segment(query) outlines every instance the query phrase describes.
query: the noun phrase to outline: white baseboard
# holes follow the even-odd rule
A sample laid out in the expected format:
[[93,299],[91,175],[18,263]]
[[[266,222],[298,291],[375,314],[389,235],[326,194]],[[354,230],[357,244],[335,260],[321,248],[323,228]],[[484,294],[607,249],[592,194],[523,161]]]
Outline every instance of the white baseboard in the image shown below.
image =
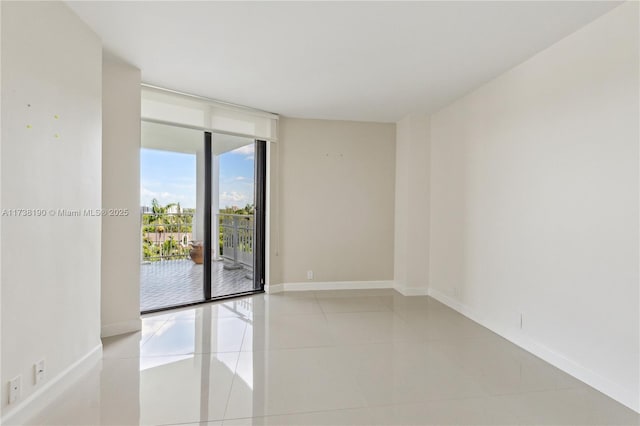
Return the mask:
[[270,294],[275,293],[279,293],[285,291],[290,291],[294,292],[301,291],[342,290],[384,289],[394,289],[405,296],[424,296],[428,295],[428,288],[414,288],[400,287],[394,281],[381,280],[377,281],[343,281],[321,282],[297,282],[269,285],[265,285],[265,291]]
[[265,289],[264,287],[266,293],[271,294],[280,293],[284,291],[284,284],[272,284],[270,285],[265,285]]
[[109,337],[129,333],[139,331],[141,330],[141,319],[139,318],[133,320],[120,322],[109,324],[103,325],[101,329],[101,337]]
[[379,289],[394,288],[394,283],[390,281],[335,281],[333,282],[309,282],[287,283],[282,284],[284,291],[304,291],[327,290],[348,290],[371,289]]
[[427,296],[428,294],[428,288],[414,288],[395,286],[394,289],[404,296]]
[[608,396],[635,411],[640,413],[640,402],[638,396],[603,377],[597,373],[562,355],[550,348],[532,339],[517,329],[507,327],[486,319],[464,304],[436,289],[430,288],[429,295],[435,299],[513,343],[547,362]]
[[79,359],[61,372],[44,383],[31,394],[21,401],[12,409],[7,413],[3,415],[0,424],[6,425],[17,424],[15,425],[24,424],[31,418],[36,415],[49,405],[59,396],[68,389],[84,374],[102,360],[102,344],[100,343]]

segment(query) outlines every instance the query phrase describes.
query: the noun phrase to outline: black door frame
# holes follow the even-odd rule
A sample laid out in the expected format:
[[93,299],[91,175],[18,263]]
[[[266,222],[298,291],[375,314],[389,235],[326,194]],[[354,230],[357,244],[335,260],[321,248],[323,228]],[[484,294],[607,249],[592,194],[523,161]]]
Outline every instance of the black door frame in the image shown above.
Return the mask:
[[212,260],[211,256],[212,250],[212,188],[213,184],[212,179],[212,133],[207,131],[204,134],[204,154],[205,158],[204,183],[204,222],[203,261],[203,297],[205,301],[211,299],[212,277]]
[[267,142],[263,140],[256,140],[254,156],[255,160],[255,170],[254,174],[255,186],[254,202],[255,206],[254,221],[254,289],[257,291],[264,291],[265,279],[266,247],[265,248],[266,232],[266,188]]
[[266,247],[266,177],[267,141],[254,139],[255,154],[254,177],[254,201],[255,205],[254,214],[254,290],[250,291],[212,297],[212,250],[213,246],[212,235],[212,196],[213,184],[212,177],[213,173],[212,154],[212,132],[204,131],[204,153],[205,157],[204,182],[204,212],[203,267],[203,300],[156,308],[140,312],[146,314],[207,303],[214,301],[227,299],[264,292],[265,279]]

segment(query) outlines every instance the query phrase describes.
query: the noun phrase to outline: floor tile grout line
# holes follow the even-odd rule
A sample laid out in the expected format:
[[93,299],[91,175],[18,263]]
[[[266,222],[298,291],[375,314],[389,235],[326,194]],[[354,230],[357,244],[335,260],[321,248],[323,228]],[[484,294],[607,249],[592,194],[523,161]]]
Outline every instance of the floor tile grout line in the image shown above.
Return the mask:
[[[143,346],[144,347],[158,332],[160,330],[164,327],[169,320],[169,318],[167,318],[167,319],[163,321],[161,325],[148,336],[144,342],[141,341],[140,345],[140,349],[141,351]],[[144,325],[144,319],[143,321],[142,319],[143,323],[142,325]]]
[[246,417],[242,417],[224,418],[221,422],[230,421],[235,421],[247,419],[252,419],[274,417],[279,417],[300,415],[324,413],[345,411],[354,410],[359,410],[371,408],[365,404],[365,405],[350,407],[322,410],[302,411],[298,411],[289,413],[285,413],[271,414],[258,416]]
[[[495,396],[487,395],[480,396],[447,397],[434,399],[431,398],[413,401],[386,403],[367,404],[365,400],[365,405],[350,407],[338,408],[321,410],[299,411],[261,415],[245,417],[233,417],[229,418],[225,417],[221,422],[229,421],[233,421],[249,419],[260,419],[272,417],[281,417],[301,415],[327,413],[332,413],[344,411],[367,410],[378,408],[403,407],[413,406],[421,404],[431,404],[441,402],[479,400],[496,398]],[[210,422],[215,422],[220,420],[213,420]],[[177,423],[180,424],[187,424],[185,423]]]
[[229,388],[227,398],[225,404],[225,408],[223,412],[222,417],[223,421],[226,417],[226,414],[229,407],[230,400],[233,390],[236,379],[238,366],[239,364],[240,356],[243,354],[240,352],[238,352],[238,356],[236,360],[236,364],[234,370],[233,376]]
[[322,305],[318,299],[318,297],[316,293],[314,291],[314,299],[317,305],[319,306],[320,310],[322,313],[325,320],[325,322],[328,326],[328,318],[326,313]]
[[244,352],[241,351],[244,344],[244,340],[246,335],[247,329],[250,326],[247,324],[243,333],[243,336],[241,341],[240,350],[237,357],[231,384],[230,384],[224,411],[222,416],[223,420],[226,416],[226,414],[228,409],[232,391],[236,380],[238,366],[239,364],[240,358]]

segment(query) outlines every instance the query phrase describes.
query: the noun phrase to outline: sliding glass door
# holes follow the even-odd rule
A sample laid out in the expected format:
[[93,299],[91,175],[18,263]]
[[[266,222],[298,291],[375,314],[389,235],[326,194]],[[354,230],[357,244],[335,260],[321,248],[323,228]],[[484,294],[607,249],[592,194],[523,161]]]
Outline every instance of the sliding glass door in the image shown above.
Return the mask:
[[261,268],[264,242],[260,237],[264,213],[263,200],[264,186],[263,170],[264,159],[259,156],[265,143],[242,137],[213,133],[212,138],[212,173],[213,177],[211,222],[212,236],[211,255],[213,260],[212,264],[211,292],[213,297],[221,297],[262,290],[264,272]]
[[141,181],[141,312],[149,312],[263,290],[264,276],[264,177],[266,161],[266,143],[243,137],[199,131],[178,126],[142,121]]

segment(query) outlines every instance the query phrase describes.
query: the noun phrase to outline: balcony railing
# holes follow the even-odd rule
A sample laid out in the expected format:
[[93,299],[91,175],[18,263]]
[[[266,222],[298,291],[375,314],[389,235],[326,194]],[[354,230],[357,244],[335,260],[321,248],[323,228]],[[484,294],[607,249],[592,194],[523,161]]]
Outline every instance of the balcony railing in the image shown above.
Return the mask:
[[[150,262],[165,260],[189,259],[190,244],[193,239],[193,229],[194,211],[186,213],[142,213],[142,241],[143,261]],[[245,215],[221,213],[217,215],[219,227],[219,253],[225,261],[225,269],[238,269],[243,268],[253,270],[254,215]]]
[[192,230],[193,218],[193,212],[188,213],[143,213],[142,218],[142,239],[143,261],[176,260],[189,258],[189,245],[193,238]]
[[237,269],[244,267],[251,269],[253,268],[253,247],[254,225],[254,215],[225,214],[218,214],[219,222],[219,230],[221,237],[221,257],[226,260],[225,268],[230,269]]

